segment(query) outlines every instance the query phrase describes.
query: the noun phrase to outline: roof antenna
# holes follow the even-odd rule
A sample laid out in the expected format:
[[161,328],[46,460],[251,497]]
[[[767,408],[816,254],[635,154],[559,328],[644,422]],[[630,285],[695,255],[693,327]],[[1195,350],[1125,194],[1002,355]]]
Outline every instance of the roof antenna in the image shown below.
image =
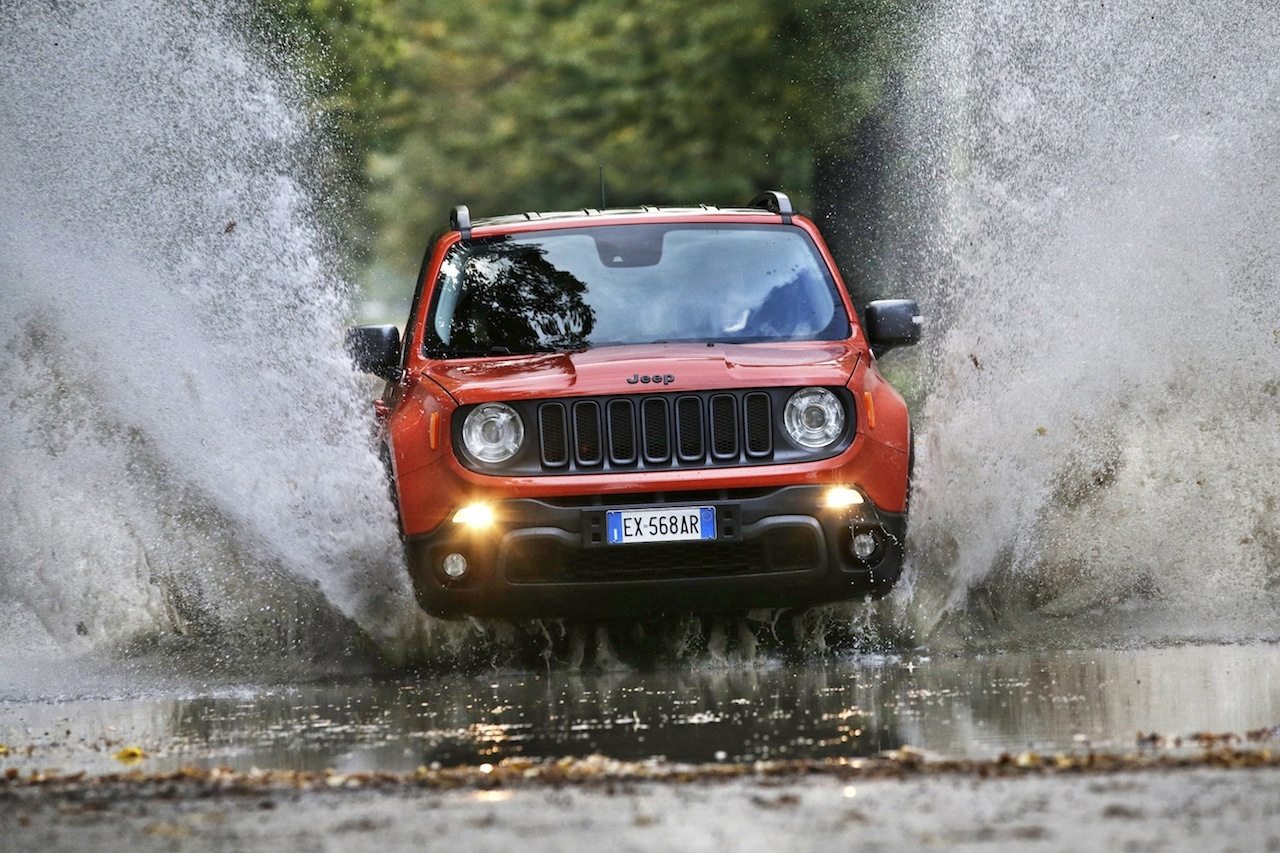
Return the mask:
[[601,209],[605,209],[607,207],[606,203],[604,171],[602,163],[599,167],[600,195],[601,203]]

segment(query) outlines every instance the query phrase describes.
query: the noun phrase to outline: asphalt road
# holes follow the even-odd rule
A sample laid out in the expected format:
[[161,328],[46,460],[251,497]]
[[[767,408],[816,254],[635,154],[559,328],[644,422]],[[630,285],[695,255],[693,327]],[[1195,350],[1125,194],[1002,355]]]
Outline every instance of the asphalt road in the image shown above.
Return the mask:
[[155,773],[185,766],[403,772],[422,766],[468,765],[514,757],[542,759],[597,754],[623,760],[661,759],[692,763],[866,757],[906,746],[944,757],[987,759],[1004,752],[1093,750],[1120,752],[1134,748],[1139,733],[1243,732],[1280,724],[1280,645],[1259,644],[944,655],[906,653],[791,662],[772,660],[675,662],[652,669],[491,671],[469,674],[377,674],[287,682],[210,676],[197,677],[164,659],[56,662],[25,659],[0,662],[0,765],[19,770],[114,772],[125,766],[115,757],[126,746],[146,754],[136,766]]
[[[679,845],[686,849],[816,849],[835,844],[873,849],[920,844],[1011,849],[1273,849],[1280,844],[1280,768],[1233,769],[1233,760],[1187,770],[1120,764],[1108,772],[1049,772],[1055,755],[1077,763],[1087,754],[1142,756],[1159,735],[1164,754],[1195,756],[1197,732],[1236,732],[1253,755],[1270,749],[1270,740],[1248,747],[1243,734],[1273,731],[1280,718],[1280,646],[1253,644],[981,654],[851,656],[789,663],[776,660],[674,662],[645,671],[614,669],[373,674],[313,680],[197,677],[171,659],[6,661],[0,664],[0,765],[11,780],[0,784],[0,849],[386,849],[444,840],[460,849],[589,849],[604,833],[624,850]],[[414,784],[438,772],[483,781],[488,767],[543,766],[577,756],[585,783],[547,774],[518,784]],[[237,784],[154,782],[181,768],[231,768]],[[895,773],[904,755],[915,764],[956,760],[957,771]],[[1019,774],[1016,764],[1038,755],[1047,772]],[[602,758],[628,763],[615,784]],[[371,785],[372,774],[402,774],[386,784]]]

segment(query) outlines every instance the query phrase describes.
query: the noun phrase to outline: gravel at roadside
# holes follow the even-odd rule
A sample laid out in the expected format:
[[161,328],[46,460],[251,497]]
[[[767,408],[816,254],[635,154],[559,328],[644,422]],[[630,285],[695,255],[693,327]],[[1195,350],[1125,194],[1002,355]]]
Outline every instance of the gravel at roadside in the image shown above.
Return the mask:
[[403,784],[353,788],[340,785],[301,788],[278,785],[221,790],[207,785],[177,785],[142,793],[136,781],[104,782],[89,787],[12,787],[0,801],[0,850],[299,850],[384,851],[409,848],[504,851],[613,849],[760,850],[899,849],[938,846],[960,849],[1280,850],[1280,767],[1205,767],[1095,773],[1017,773],[995,776],[961,773],[852,777],[834,774],[607,780],[595,783],[438,787]]

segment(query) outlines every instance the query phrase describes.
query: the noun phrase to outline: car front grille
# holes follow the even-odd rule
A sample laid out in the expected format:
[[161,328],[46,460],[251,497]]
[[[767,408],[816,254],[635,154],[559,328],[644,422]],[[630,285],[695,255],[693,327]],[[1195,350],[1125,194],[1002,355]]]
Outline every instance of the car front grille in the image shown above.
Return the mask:
[[852,395],[843,387],[829,388],[841,401],[846,413],[846,430],[831,446],[818,450],[802,447],[788,438],[780,418],[794,387],[760,388],[519,400],[507,402],[519,415],[528,433],[522,448],[511,460],[490,464],[476,459],[463,449],[462,423],[474,404],[460,407],[452,427],[453,442],[460,462],[472,470],[495,475],[553,475],[693,469],[807,462],[832,457],[844,451],[854,440],[856,419]]
[[567,469],[592,470],[604,467],[704,467],[717,464],[737,464],[768,459],[773,453],[772,400],[764,391],[726,392],[700,394],[677,394],[614,398],[606,400],[548,401],[537,405],[538,440],[542,467],[549,472]]

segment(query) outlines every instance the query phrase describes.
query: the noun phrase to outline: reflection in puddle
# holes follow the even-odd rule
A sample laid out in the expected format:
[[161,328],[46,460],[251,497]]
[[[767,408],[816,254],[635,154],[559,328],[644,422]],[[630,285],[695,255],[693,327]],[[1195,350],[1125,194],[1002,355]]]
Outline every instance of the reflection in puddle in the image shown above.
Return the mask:
[[112,757],[124,745],[140,745],[148,754],[144,769],[158,771],[189,764],[315,770],[411,770],[421,765],[490,764],[507,757],[551,758],[599,753],[622,759],[664,758],[680,762],[859,757],[906,745],[955,757],[989,757],[1006,750],[1131,749],[1137,732],[1241,731],[1280,723],[1280,646],[1258,645],[1000,654],[971,657],[858,658],[797,664],[765,663],[735,668],[682,668],[594,673],[528,672],[333,681],[286,686],[244,686],[211,692],[164,690],[130,697],[51,700],[35,694],[0,700],[0,741],[11,749],[2,766],[107,772],[123,769]]

